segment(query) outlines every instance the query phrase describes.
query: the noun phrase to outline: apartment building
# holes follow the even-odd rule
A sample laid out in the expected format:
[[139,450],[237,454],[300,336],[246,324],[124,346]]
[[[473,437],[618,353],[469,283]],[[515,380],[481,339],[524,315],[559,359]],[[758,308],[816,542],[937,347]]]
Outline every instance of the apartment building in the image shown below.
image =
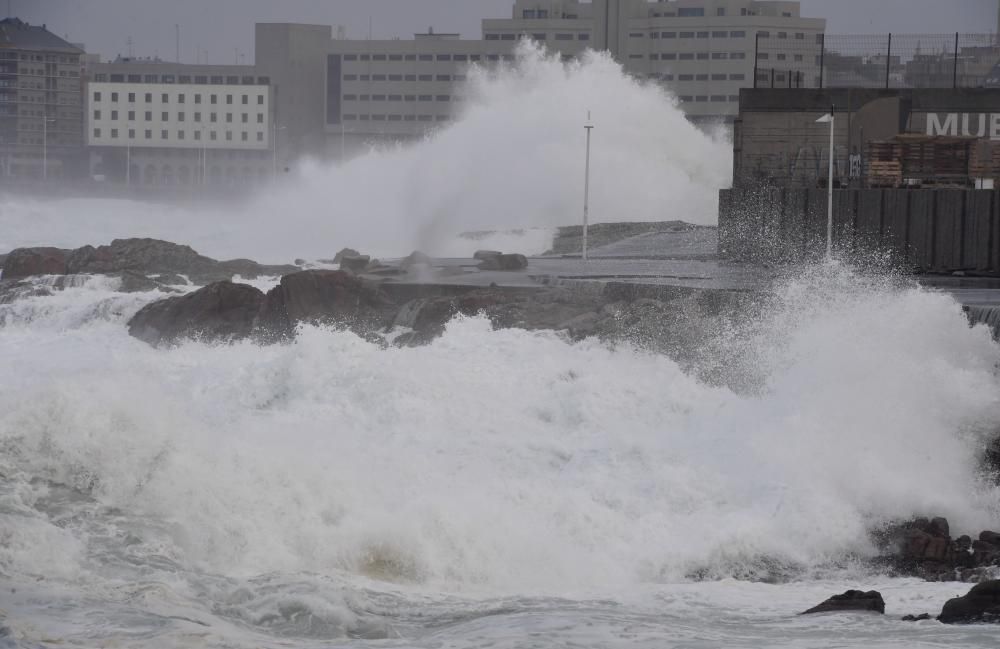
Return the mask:
[[82,146],[82,124],[81,49],[48,31],[45,25],[30,25],[16,18],[0,19],[0,178],[9,181],[71,176],[81,164],[84,150]]
[[91,64],[87,94],[86,137],[91,150],[91,172],[93,176],[140,186],[218,186],[251,184],[270,177],[276,166],[272,142],[276,132],[272,111],[272,95],[269,78],[257,75],[254,66],[227,66],[166,63],[159,60],[118,59],[114,62]]
[[634,0],[516,0],[511,19],[483,20],[484,38],[491,41],[512,41],[525,35],[571,57],[588,47],[608,51],[634,76],[662,84],[677,95],[685,112],[695,122],[731,122],[738,112],[739,88],[754,86],[755,61],[763,62],[767,83],[815,86],[818,79],[825,20],[801,17],[799,2],[768,0]]
[[589,49],[608,50],[631,74],[672,90],[693,122],[731,122],[737,115],[739,88],[754,86],[755,59],[766,61],[769,84],[816,85],[825,20],[800,17],[799,2],[767,0],[516,0],[510,18],[484,20],[481,40],[462,40],[457,34],[418,34],[408,40],[336,40],[329,26],[260,23],[256,27],[256,69],[271,79],[275,90],[275,118],[285,136],[279,146],[279,157],[289,160],[303,154],[337,158],[368,144],[417,138],[455,118],[465,103],[464,83],[472,65],[487,66],[512,59],[519,40],[532,39],[569,60]]

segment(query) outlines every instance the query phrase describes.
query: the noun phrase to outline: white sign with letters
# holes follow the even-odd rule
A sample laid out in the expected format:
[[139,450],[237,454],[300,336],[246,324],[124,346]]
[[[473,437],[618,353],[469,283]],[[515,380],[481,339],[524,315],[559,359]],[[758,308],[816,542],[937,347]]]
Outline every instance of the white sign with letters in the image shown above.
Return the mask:
[[987,137],[994,140],[1000,140],[1000,113],[927,113],[926,134],[930,136],[959,136],[983,138]]

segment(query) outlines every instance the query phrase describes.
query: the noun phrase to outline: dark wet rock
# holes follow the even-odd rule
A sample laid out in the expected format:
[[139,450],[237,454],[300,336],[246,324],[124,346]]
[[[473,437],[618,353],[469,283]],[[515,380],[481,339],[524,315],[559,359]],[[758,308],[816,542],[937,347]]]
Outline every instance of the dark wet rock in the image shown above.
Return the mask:
[[901,618],[901,621],[914,622],[919,621],[923,621],[932,619],[931,615],[927,613],[925,613],[918,615],[907,615]]
[[296,258],[293,262],[296,266],[301,267],[305,265],[307,263],[306,260],[300,258]]
[[356,255],[352,256],[342,256],[339,261],[341,271],[349,271],[355,273],[363,272],[368,267],[371,262],[371,258],[366,255]]
[[192,283],[182,276],[174,273],[160,273],[155,275],[154,280],[163,285],[178,286],[184,286],[189,285]]
[[833,596],[822,603],[802,613],[802,615],[835,612],[870,612],[884,614],[885,610],[885,603],[880,593],[876,591],[865,592],[857,590],[849,590],[842,594]]
[[598,335],[602,333],[606,330],[605,323],[607,317],[595,312],[586,312],[571,319],[561,324],[558,329],[567,331],[571,337],[578,340]]
[[419,265],[430,266],[433,264],[433,259],[429,256],[419,251],[415,251],[400,261],[400,268],[408,272],[412,268]]
[[68,260],[72,251],[52,247],[17,248],[6,256],[3,267],[3,279],[8,280],[44,275],[64,275],[69,273]]
[[395,309],[378,287],[377,283],[367,281],[346,271],[308,270],[284,276],[279,285],[268,292],[255,326],[263,339],[280,339],[290,337],[299,323],[335,324],[345,325],[360,334],[383,328],[390,321]]
[[499,254],[501,255],[487,257],[480,262],[479,266],[480,270],[491,271],[513,271],[526,269],[528,265],[528,260],[524,255],[518,254]]
[[346,257],[358,257],[362,256],[360,252],[351,248],[344,248],[339,251],[331,261],[335,264],[339,264]]
[[168,298],[148,305],[138,312],[128,323],[129,334],[153,346],[171,345],[186,339],[213,341],[234,341],[248,337],[251,333],[255,319],[264,301],[264,294],[255,287],[224,281],[211,284],[187,295]]
[[880,558],[875,562],[890,570],[892,574],[917,577],[930,581],[960,581],[975,582],[990,578],[1000,565],[1000,534],[985,530],[974,540],[966,534],[953,539],[949,536],[950,528],[945,518],[918,518],[907,522],[892,524],[874,532],[873,539],[880,551]]
[[146,292],[157,290],[164,292],[176,292],[176,289],[171,288],[162,284],[158,281],[150,278],[145,275],[131,271],[124,271],[119,274],[121,281],[118,291],[125,293]]
[[946,624],[995,623],[1000,622],[1000,581],[990,580],[975,585],[966,595],[949,600],[944,606],[937,620]]
[[503,254],[501,251],[483,250],[478,250],[473,254],[473,259],[483,261],[490,259],[494,259],[501,256]]
[[105,274],[112,275],[127,271],[145,275],[158,274],[186,275],[196,284],[227,280],[236,275],[249,279],[264,276],[275,276],[299,270],[293,266],[267,266],[245,259],[218,261],[199,254],[188,246],[154,239],[115,239],[111,244],[97,247],[88,245],[71,251],[49,248],[20,249],[11,253],[5,265],[5,277],[11,278],[47,274]]

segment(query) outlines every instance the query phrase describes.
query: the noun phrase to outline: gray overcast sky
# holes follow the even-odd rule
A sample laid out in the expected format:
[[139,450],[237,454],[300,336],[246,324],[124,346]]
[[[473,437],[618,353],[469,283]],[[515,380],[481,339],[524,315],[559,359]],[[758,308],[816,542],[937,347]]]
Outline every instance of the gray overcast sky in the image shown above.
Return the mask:
[[[509,17],[514,0],[9,0],[12,13],[33,24],[45,23],[55,33],[86,44],[89,50],[108,58],[128,53],[128,40],[131,36],[135,56],[159,55],[167,60],[175,58],[175,23],[181,28],[181,59],[185,62],[206,61],[216,63],[233,63],[240,52],[251,63],[254,22],[295,22],[344,25],[350,38],[366,38],[370,19],[374,38],[408,37],[431,26],[438,31],[457,31],[465,38],[479,38],[482,17]],[[841,34],[883,32],[912,33],[993,32],[997,24],[997,0],[802,0],[803,15],[828,18],[828,32]],[[6,0],[0,0],[0,11],[7,11]]]

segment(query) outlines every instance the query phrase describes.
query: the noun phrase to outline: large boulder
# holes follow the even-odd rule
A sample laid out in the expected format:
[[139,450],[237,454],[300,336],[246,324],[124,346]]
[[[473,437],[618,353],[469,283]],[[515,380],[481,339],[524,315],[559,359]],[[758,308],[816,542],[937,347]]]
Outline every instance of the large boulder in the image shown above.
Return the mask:
[[362,256],[360,252],[348,247],[346,247],[337,252],[332,261],[332,263],[339,264],[346,257],[357,257]]
[[363,272],[369,265],[372,261],[370,256],[364,255],[354,255],[352,256],[345,256],[341,257],[339,262],[341,270],[357,273]]
[[857,590],[850,590],[838,595],[835,595],[818,605],[802,613],[802,615],[837,612],[868,612],[884,614],[885,610],[885,603],[880,593],[876,591],[865,592]]
[[395,309],[375,283],[369,282],[345,271],[310,270],[284,276],[279,285],[268,292],[256,323],[257,330],[263,339],[278,339],[290,337],[299,323],[341,324],[363,333],[385,327]]
[[32,276],[45,275],[63,275],[69,273],[68,266],[68,261],[71,251],[52,247],[36,247],[34,248],[22,248],[16,249],[7,255],[3,265],[3,280],[18,279]]
[[496,271],[513,271],[526,269],[528,265],[528,260],[524,255],[518,254],[501,254],[486,257],[479,263],[479,270]]
[[228,280],[235,275],[250,279],[266,275],[274,276],[299,270],[294,266],[265,266],[250,260],[242,259],[219,261],[199,254],[188,246],[149,238],[115,239],[110,245],[95,247],[85,246],[71,252],[67,261],[67,268],[70,273],[108,274],[127,271],[149,274],[165,274],[186,275],[196,284]]
[[168,298],[148,305],[139,311],[128,323],[129,334],[153,346],[170,345],[186,339],[191,339],[218,342],[234,341],[248,337],[252,331],[255,319],[264,301],[264,294],[256,287],[224,281],[211,284],[187,295]]
[[937,620],[946,624],[995,623],[1000,622],[1000,581],[992,580],[977,584],[964,596],[949,600],[944,606]]

